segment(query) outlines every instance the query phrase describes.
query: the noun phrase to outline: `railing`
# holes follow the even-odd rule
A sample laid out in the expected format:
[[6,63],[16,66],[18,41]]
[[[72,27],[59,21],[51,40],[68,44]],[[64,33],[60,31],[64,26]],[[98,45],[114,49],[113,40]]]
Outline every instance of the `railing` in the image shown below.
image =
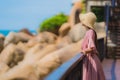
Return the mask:
[[[77,55],[70,60],[63,64],[49,75],[47,77],[46,76],[44,80],[82,80],[82,60],[84,56],[83,54],[79,54]],[[104,51],[104,38],[100,38],[99,40],[98,38],[98,50],[100,54],[99,56],[100,60],[103,60],[105,52]]]
[[[77,80],[81,80],[81,76],[83,76],[81,74],[82,70],[81,72],[82,68],[82,62],[83,54],[79,54],[77,55],[70,60],[65,63],[59,67],[59,68],[54,71],[43,80],[74,80],[72,79]],[[77,78],[79,79],[76,79]]]
[[115,4],[116,0],[112,0],[112,7],[115,7]]
[[109,22],[109,18],[110,12],[110,8],[109,4],[106,4],[106,12],[105,10],[106,14],[105,12],[106,16],[105,14],[106,18],[106,21],[105,19],[106,23],[106,38],[105,42],[106,46],[105,47],[106,55],[104,56],[108,57],[108,56],[107,52],[108,54],[107,46],[107,42],[108,32],[108,28],[109,24],[108,26]]

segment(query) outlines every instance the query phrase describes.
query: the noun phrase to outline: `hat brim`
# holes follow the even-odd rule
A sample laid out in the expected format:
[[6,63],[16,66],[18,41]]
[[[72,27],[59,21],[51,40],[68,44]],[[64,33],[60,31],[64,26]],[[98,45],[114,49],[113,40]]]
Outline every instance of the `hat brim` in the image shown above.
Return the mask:
[[88,24],[90,23],[86,23],[83,21],[80,22],[89,28],[94,29],[94,25]]

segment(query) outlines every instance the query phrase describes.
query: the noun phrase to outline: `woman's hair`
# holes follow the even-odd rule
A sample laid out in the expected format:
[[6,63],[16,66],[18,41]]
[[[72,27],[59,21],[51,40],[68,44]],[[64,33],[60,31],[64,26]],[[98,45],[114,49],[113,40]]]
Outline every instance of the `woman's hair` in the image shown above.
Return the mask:
[[95,43],[96,49],[98,49],[98,45],[97,38],[97,34],[95,30],[93,30],[95,34]]

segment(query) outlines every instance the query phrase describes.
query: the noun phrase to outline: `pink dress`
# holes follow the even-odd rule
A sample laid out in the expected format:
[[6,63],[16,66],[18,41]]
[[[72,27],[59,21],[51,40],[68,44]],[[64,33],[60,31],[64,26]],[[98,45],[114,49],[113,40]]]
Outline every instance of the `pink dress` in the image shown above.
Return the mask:
[[97,55],[98,52],[97,51],[95,43],[95,40],[97,40],[96,33],[95,34],[94,30],[91,29],[87,31],[85,36],[83,40],[82,46],[82,50],[84,50],[88,48],[92,48],[91,47],[94,49],[93,52],[89,53],[86,55],[85,56],[83,60],[83,79],[81,80],[105,80],[105,78],[101,63]]

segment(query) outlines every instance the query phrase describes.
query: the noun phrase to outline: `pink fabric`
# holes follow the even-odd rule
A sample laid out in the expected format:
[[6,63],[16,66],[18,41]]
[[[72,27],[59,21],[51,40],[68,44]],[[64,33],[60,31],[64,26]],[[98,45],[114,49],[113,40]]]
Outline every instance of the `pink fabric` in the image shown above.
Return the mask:
[[92,47],[94,50],[94,51],[86,55],[83,60],[83,79],[81,80],[105,80],[104,72],[103,71],[100,60],[99,59],[96,54],[98,53],[95,45],[95,32],[91,29],[87,31],[85,36],[83,40],[82,46],[82,50],[84,50]]

